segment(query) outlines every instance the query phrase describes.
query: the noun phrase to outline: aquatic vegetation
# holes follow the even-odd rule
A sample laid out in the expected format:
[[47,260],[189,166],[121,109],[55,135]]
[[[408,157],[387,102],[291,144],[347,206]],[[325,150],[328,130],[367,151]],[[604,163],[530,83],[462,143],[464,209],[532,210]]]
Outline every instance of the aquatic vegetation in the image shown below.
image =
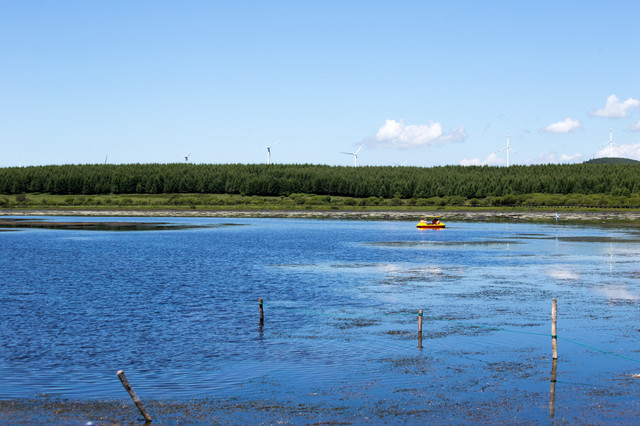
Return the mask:
[[[102,231],[143,231],[174,230],[200,228],[207,227],[207,225],[189,225],[164,222],[147,222],[125,221],[113,221],[109,222],[101,221],[55,221],[36,219],[14,219],[0,218],[0,228],[13,228],[26,229],[30,228],[51,229],[79,230]],[[237,224],[214,224],[209,227],[222,226],[237,226]]]
[[368,327],[380,324],[381,321],[379,319],[361,318],[336,318],[336,322],[334,324],[337,328],[342,329],[347,329],[364,327]]

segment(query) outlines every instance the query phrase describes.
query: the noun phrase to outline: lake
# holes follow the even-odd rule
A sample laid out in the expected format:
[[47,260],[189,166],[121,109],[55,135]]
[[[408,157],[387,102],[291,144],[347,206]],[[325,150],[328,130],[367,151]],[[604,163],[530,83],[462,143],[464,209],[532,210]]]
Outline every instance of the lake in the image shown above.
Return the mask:
[[[639,229],[521,223],[448,223],[445,230],[416,230],[414,222],[208,218],[90,218],[44,217],[20,219],[58,223],[52,227],[0,227],[0,399],[53,398],[130,401],[115,373],[122,368],[142,401],[206,401],[223,423],[294,422],[396,423],[459,422],[635,421],[640,414],[640,326],[640,234]],[[558,359],[552,379],[551,332],[551,299],[558,303]],[[424,310],[423,336],[419,341],[417,311]],[[258,298],[264,298],[264,324],[259,321]],[[83,222],[68,230],[60,222]]]

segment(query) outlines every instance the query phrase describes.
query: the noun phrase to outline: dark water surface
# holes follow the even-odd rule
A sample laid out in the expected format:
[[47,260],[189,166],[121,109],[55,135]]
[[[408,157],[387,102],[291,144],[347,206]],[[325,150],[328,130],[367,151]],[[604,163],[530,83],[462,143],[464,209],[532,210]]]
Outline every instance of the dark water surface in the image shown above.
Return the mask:
[[[141,399],[167,400],[220,399],[242,402],[263,401],[318,410],[314,421],[332,419],[364,422],[437,419],[523,421],[545,421],[550,418],[578,421],[632,420],[640,414],[640,339],[640,234],[635,230],[575,226],[491,223],[449,223],[446,230],[417,230],[414,223],[276,219],[155,218],[112,219],[108,222],[163,222],[180,227],[139,232],[112,232],[99,227],[79,229],[19,229],[0,233],[0,400],[48,396],[89,400],[128,398],[114,373],[123,368]],[[550,310],[553,297],[559,300],[557,381],[551,382]],[[418,348],[417,310],[425,310],[422,348]],[[265,298],[265,323],[259,324],[257,298]],[[48,221],[101,222],[96,218],[52,218]]]

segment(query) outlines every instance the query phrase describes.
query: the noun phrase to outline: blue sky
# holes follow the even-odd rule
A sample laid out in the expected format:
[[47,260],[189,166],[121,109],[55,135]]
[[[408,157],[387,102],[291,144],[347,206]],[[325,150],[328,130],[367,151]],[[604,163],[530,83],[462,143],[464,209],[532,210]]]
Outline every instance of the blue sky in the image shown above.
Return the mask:
[[358,165],[390,165],[433,166],[457,164],[505,165],[507,136],[512,150],[510,164],[571,163],[609,154],[610,127],[615,145],[613,155],[640,159],[640,2],[634,0],[598,2],[572,1],[219,1],[135,1],[70,1],[0,0],[0,167],[54,164],[184,162],[187,154],[192,163],[264,163],[271,144],[271,162],[353,165],[353,156],[340,153],[358,151]]

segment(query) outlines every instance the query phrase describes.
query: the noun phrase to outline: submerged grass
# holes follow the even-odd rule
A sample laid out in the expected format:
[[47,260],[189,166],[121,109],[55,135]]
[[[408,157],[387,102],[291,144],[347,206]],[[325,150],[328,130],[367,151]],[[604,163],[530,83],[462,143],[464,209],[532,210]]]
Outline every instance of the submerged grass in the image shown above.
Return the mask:
[[100,231],[141,231],[164,230],[175,230],[214,227],[235,226],[242,226],[245,224],[238,224],[230,223],[206,225],[192,225],[176,224],[164,222],[143,222],[129,221],[115,222],[95,221],[97,222],[79,221],[51,221],[36,219],[14,219],[0,218],[0,228],[29,229],[27,228],[50,229],[79,230]]
[[339,329],[350,329],[366,327],[370,327],[376,325],[378,325],[382,322],[378,319],[364,318],[336,318],[336,322],[333,324]]

